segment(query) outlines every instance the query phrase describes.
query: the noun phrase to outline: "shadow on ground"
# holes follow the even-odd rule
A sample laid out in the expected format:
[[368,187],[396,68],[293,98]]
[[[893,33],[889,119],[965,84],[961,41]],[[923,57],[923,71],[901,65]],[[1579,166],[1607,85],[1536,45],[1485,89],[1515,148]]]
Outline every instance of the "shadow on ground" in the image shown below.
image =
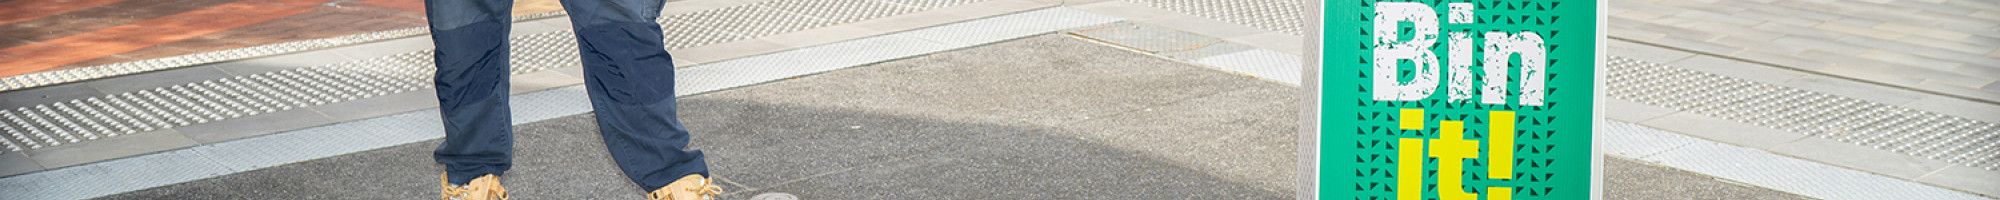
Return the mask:
[[[767,192],[791,193],[806,199],[1279,199],[1291,196],[1218,179],[1208,174],[1066,136],[1046,127],[951,122],[847,110],[768,104],[742,100],[694,98],[682,100],[688,124],[697,124],[697,144],[709,154],[715,174],[729,180],[734,199]],[[397,199],[426,198],[436,195],[436,175],[427,152],[439,141],[434,140],[287,165],[118,195],[106,199]],[[640,199],[640,191],[617,173],[603,148],[592,118],[587,113],[517,126],[516,167],[503,179],[516,199]]]
[[[1298,88],[1054,35],[1046,35],[680,98],[681,117],[695,136],[695,144],[710,156],[711,167],[732,193],[727,198],[744,198],[767,192],[792,193],[804,199],[1288,199],[1293,196]],[[431,140],[127,193],[107,199],[407,199],[435,197],[437,171],[427,154],[439,141]],[[504,180],[516,199],[639,199],[642,192],[617,173],[604,149],[591,116],[580,114],[517,126],[516,166]],[[1607,195],[1614,198],[1675,199],[1696,196],[1764,198],[1784,193],[1726,183],[1707,176],[1613,158],[1607,160]]]
[[[1293,157],[1295,89],[1239,75],[1229,74],[1056,35],[1046,35],[681,98],[682,118],[710,158],[712,169],[740,198],[767,192],[788,192],[807,199],[1280,199],[1290,197]],[[427,153],[438,142],[433,140],[207,179],[119,195],[112,199],[232,199],[236,198],[357,199],[427,198],[435,195],[436,171]],[[517,126],[516,166],[503,180],[519,199],[638,199],[641,192],[614,171],[589,115],[575,115]]]

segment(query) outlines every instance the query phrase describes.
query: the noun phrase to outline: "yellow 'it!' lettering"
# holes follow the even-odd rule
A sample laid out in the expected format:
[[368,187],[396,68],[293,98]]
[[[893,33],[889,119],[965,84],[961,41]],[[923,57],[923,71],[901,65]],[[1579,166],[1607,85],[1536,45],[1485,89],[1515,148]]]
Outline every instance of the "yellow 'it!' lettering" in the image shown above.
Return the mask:
[[[1478,141],[1464,139],[1464,121],[1446,120],[1439,123],[1440,134],[1438,139],[1428,139],[1428,146],[1424,139],[1412,138],[1404,138],[1398,140],[1397,200],[1412,200],[1421,199],[1423,166],[1426,150],[1429,157],[1437,158],[1437,188],[1439,200],[1469,200],[1476,199],[1477,195],[1464,191],[1463,165],[1464,159],[1476,159],[1480,157]],[[1512,179],[1514,135],[1514,113],[1510,111],[1490,111],[1489,115],[1488,160],[1488,173],[1490,178],[1499,180]],[[1402,109],[1399,119],[1399,130],[1422,130],[1422,109]],[[1511,200],[1511,187],[1487,187],[1485,194],[1489,200]]]

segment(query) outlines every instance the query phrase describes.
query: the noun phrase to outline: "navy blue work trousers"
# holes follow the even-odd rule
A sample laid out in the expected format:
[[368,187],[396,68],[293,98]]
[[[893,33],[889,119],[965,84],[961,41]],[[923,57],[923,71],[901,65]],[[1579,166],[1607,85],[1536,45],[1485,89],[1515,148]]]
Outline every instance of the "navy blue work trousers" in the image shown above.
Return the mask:
[[[678,119],[674,87],[674,65],[662,42],[662,28],[653,20],[659,17],[664,0],[562,0],[576,33],[589,96],[600,132],[610,154],[626,176],[648,192],[686,175],[708,173],[701,151],[688,149],[690,135]],[[486,174],[502,174],[510,168],[513,141],[508,102],[509,80],[509,37],[512,0],[425,0],[426,13],[435,45],[436,87],[446,134],[445,140],[434,152],[434,159],[445,168],[448,180],[457,185]]]

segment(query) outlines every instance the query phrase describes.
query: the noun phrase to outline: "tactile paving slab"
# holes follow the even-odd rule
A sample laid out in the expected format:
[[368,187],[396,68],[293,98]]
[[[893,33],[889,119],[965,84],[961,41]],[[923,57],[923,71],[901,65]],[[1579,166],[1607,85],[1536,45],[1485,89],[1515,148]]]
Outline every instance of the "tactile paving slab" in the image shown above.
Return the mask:
[[1762,126],[1927,158],[1991,170],[2000,170],[2000,133],[2000,124],[1918,110],[1859,99],[1757,82],[1612,55],[1607,61],[1607,96],[1676,109],[1754,125]]

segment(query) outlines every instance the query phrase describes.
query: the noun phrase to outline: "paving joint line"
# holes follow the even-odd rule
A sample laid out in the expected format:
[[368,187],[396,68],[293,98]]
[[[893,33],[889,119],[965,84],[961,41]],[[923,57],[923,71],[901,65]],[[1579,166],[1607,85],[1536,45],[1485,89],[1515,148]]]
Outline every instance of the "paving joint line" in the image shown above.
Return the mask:
[[[1282,80],[1278,80],[1286,77],[1266,77],[1255,74],[1246,73],[1244,69],[1234,69],[1230,67],[1209,65],[1198,61],[1200,59],[1183,59],[1167,56],[1117,42],[1082,35],[1073,30],[1069,31],[1064,31],[1063,35],[1093,43],[1132,52],[1154,58],[1166,60],[1173,62],[1198,66],[1203,66],[1207,69],[1220,71],[1234,75],[1252,77],[1258,80],[1283,84],[1294,87],[1299,87],[1299,85],[1290,85]],[[1213,45],[1225,43],[1234,43],[1216,38],[1218,40],[1206,45]],[[1228,53],[1238,53],[1251,51],[1264,48],[1254,48],[1243,50],[1231,51]],[[1212,55],[1202,58],[1204,59],[1229,54],[1227,53],[1221,53],[1216,55]]]
[[1914,91],[1934,95],[1982,103],[1991,105],[2000,106],[2000,100],[1996,100],[1930,90],[1922,89],[1914,87],[1856,78],[1826,73],[1814,70],[1806,70],[1802,68],[1790,66],[1769,62],[1691,49],[1666,45],[1658,43],[1639,40],[1615,36],[1607,36],[1607,38],[1617,40],[1695,54],[1749,63],[1780,68],[1791,71],[1845,80],[1865,83],[1873,85],[1888,87],[1910,91]]

